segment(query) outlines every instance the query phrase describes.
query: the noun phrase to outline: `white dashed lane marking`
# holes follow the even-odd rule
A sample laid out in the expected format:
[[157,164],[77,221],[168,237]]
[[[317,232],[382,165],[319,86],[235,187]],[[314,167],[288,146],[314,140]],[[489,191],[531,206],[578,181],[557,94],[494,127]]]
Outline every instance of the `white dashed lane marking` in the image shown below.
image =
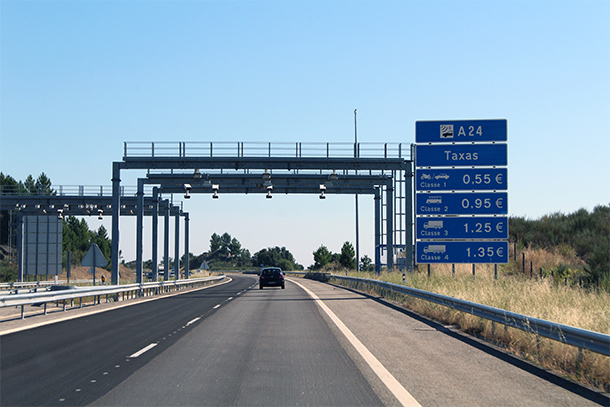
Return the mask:
[[159,343],[151,343],[151,344],[147,346],[139,351],[129,356],[129,358],[136,358],[140,356],[149,350],[155,347]]
[[188,326],[192,324],[201,319],[201,317],[196,317],[198,318],[195,318],[190,321],[185,325]]
[[[152,343],[140,350],[127,357],[127,361],[130,359],[136,358],[157,346],[159,342],[154,342],[156,343]],[[176,331],[173,331],[173,333],[168,335],[170,337],[174,334],[202,319],[205,315],[200,315],[186,323],[186,325]],[[225,303],[234,299],[234,297],[230,297],[222,303],[217,305],[213,307],[214,310],[219,308]],[[103,372],[103,376],[107,378],[111,374],[107,371]],[[67,398],[58,398],[59,402],[65,403]],[[238,293],[234,295],[237,296],[241,295],[248,290],[243,290]],[[97,383],[97,379],[93,379],[88,382],[91,384]],[[82,390],[81,388],[77,388],[74,391],[79,394]],[[117,369],[122,366],[116,363],[113,368]],[[168,338],[163,336],[162,340],[166,340]]]

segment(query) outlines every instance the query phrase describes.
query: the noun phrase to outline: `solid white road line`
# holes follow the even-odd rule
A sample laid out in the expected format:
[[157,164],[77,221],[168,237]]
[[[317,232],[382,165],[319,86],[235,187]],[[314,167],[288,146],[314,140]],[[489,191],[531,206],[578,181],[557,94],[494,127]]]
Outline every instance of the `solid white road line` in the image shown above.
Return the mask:
[[147,346],[139,351],[129,356],[129,358],[136,358],[138,357],[149,350],[155,347],[159,343],[151,343],[151,344]]
[[355,348],[379,378],[399,401],[403,407],[411,407],[422,406],[415,399],[381,363],[347,327],[319,297],[311,291],[296,281],[292,280],[291,281],[301,287],[318,305],[325,312],[338,328]]

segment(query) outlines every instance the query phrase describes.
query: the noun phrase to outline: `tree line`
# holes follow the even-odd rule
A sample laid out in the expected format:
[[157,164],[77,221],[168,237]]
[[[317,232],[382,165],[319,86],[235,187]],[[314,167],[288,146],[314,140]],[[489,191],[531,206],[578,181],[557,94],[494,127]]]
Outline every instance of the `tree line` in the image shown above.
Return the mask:
[[[311,268],[313,270],[334,269],[332,270],[343,269],[356,270],[356,259],[354,246],[349,242],[345,242],[342,247],[340,253],[332,253],[325,245],[321,245],[317,250],[313,252],[314,262]],[[366,271],[370,271],[374,269],[370,258],[365,255],[360,259],[360,269]]]
[[[221,235],[214,233],[210,239],[209,251],[197,256],[190,254],[189,263],[191,269],[198,269],[205,260],[211,270],[269,267],[278,267],[284,270],[304,270],[303,266],[297,263],[292,253],[285,247],[271,247],[262,249],[252,255],[248,250],[243,248],[240,242],[226,232]],[[356,269],[355,249],[350,242],[345,242],[340,253],[332,253],[325,245],[321,245],[313,254],[315,263],[311,266],[311,270],[334,269],[344,268],[351,269]],[[361,268],[369,270],[374,268],[369,257],[365,255],[361,260]],[[184,255],[181,259],[181,266],[184,266]]]
[[594,208],[592,212],[582,209],[570,214],[564,214],[559,212],[547,215],[535,220],[528,219],[521,217],[510,217],[509,222],[510,240],[522,247],[537,249],[551,249],[561,247],[567,247],[573,249],[577,256],[583,260],[586,264],[583,283],[588,286],[610,286],[610,206],[599,205]]
[[[257,268],[261,266],[272,266],[279,267],[285,270],[302,270],[303,266],[297,263],[294,257],[290,251],[284,247],[273,247],[262,249],[253,255],[247,249],[243,248],[241,242],[226,232],[221,235],[213,233],[210,239],[209,246],[209,250],[197,256],[190,254],[189,265],[190,269],[198,269],[205,260],[211,270],[234,269],[248,269]],[[181,257],[181,266],[184,266],[184,256]]]
[[[32,175],[28,175],[25,181],[17,181],[12,176],[4,174],[0,171],[0,189],[2,193],[16,195],[55,195],[55,191],[53,190],[51,181],[44,172],[40,174],[38,178],[35,179]],[[0,245],[9,245],[9,229],[10,218],[9,211],[0,211]]]
[[[108,233],[104,226],[100,226],[97,231],[91,231],[84,219],[79,220],[73,216],[66,216],[63,220],[63,224],[62,245],[64,264],[66,264],[67,251],[71,251],[71,261],[72,265],[79,265],[92,244],[96,243],[100,248],[106,258],[110,260],[111,252],[111,240],[108,236]],[[17,181],[11,176],[0,173],[0,185],[5,192],[17,195],[56,195],[56,191],[52,187],[51,179],[43,172],[36,178],[29,174],[24,181]],[[1,235],[0,244],[8,244],[9,216],[7,211],[0,211],[0,237]]]
[[[111,259],[111,240],[105,227],[101,226],[95,231],[90,230],[84,218],[79,221],[75,216],[66,216],[63,220],[62,247],[63,264],[67,266],[67,252],[71,252],[71,266],[79,266],[93,242],[98,245],[107,260]],[[3,193],[18,195],[56,195],[56,191],[52,187],[52,182],[46,174],[42,173],[35,179],[31,174],[23,181],[17,181],[11,176],[0,173],[0,187]],[[9,245],[10,226],[10,218],[9,211],[0,211],[0,245]],[[17,279],[18,267],[7,259],[2,261],[0,265],[0,281],[13,281]],[[12,234],[17,234],[15,229]]]

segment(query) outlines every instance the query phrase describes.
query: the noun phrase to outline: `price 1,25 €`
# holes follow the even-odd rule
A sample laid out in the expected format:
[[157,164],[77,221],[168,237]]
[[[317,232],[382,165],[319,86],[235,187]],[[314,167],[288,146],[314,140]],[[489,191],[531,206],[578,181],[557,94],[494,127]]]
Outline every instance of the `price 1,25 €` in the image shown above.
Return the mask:
[[417,217],[417,239],[504,239],[508,238],[508,218],[505,216],[498,216],[494,217],[488,216],[478,217]]
[[508,194],[505,192],[475,192],[473,193],[420,193],[416,194],[416,215],[503,215],[508,213]]

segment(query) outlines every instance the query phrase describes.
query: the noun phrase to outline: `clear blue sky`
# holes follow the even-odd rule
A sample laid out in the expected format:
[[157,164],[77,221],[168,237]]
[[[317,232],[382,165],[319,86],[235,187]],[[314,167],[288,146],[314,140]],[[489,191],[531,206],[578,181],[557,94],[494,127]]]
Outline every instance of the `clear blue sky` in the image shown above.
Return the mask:
[[[566,213],[610,202],[610,2],[606,1],[174,1],[1,1],[0,6],[0,171],[19,180],[45,172],[55,185],[110,185],[111,163],[122,159],[123,141],[224,141],[353,142],[353,110],[358,109],[358,141],[413,143],[416,120],[507,118],[509,127],[509,214],[533,218],[559,211]],[[277,196],[267,201],[262,195],[228,196],[212,201],[209,196],[197,196],[184,204],[191,215],[191,251],[198,254],[208,249],[210,234],[228,232],[253,253],[265,247],[286,246],[305,267],[313,262],[312,252],[323,243],[337,253],[344,241],[354,242],[354,197]],[[361,253],[373,257],[373,198],[362,197],[361,202]],[[135,258],[133,220],[122,219],[121,247],[126,261]],[[122,185],[135,185],[139,172],[124,175]]]

